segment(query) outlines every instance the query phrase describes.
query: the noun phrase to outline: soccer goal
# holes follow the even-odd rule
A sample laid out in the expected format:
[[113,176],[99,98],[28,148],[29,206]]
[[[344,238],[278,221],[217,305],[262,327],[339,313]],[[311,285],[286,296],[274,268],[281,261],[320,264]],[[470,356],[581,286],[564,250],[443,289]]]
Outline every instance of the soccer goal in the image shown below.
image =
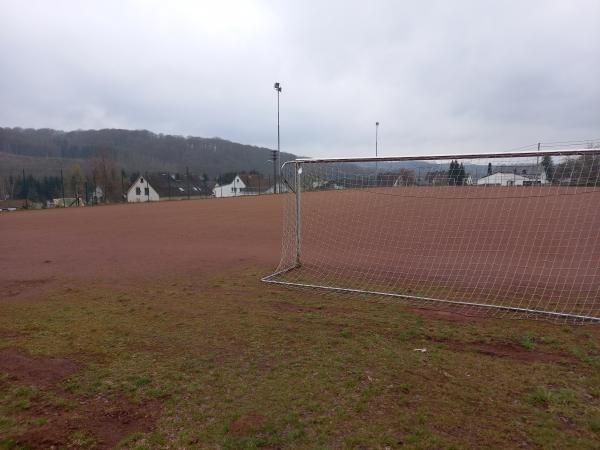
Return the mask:
[[600,321],[600,149],[509,153],[375,158],[299,159],[282,165],[282,178],[287,186],[281,260],[276,272],[264,278],[264,282],[347,293],[383,296],[406,300],[417,305],[466,311],[478,310],[490,315],[545,317],[573,321]]

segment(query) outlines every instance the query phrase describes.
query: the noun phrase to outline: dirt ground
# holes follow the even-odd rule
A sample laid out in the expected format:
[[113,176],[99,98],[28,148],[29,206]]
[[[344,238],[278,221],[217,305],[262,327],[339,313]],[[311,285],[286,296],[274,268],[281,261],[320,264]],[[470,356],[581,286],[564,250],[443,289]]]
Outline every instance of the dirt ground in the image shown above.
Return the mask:
[[91,281],[108,281],[118,283],[136,282],[143,278],[177,275],[201,276],[218,272],[260,266],[267,271],[278,264],[280,253],[282,213],[280,196],[263,196],[259,198],[240,198],[163,202],[150,204],[118,205],[62,210],[49,210],[2,213],[0,217],[0,292],[9,297],[33,294],[56,282]]
[[[600,317],[600,191],[592,187],[406,187],[357,189],[334,192],[304,193],[302,203],[302,267],[283,276],[283,280],[402,294],[414,294],[424,297],[502,305]],[[294,246],[287,255],[288,267],[295,264]],[[293,204],[288,208],[289,228],[293,227]]]
[[[0,213],[0,449],[95,448],[153,449],[158,448],[469,448],[596,448],[600,431],[600,340],[597,326],[568,327],[541,321],[510,321],[409,308],[401,303],[278,288],[258,281],[276,267],[280,259],[284,199],[281,195],[243,198]],[[386,197],[362,204],[381,221],[395,241],[355,262],[354,255],[375,243],[357,239],[352,223],[366,228],[377,224],[355,220],[358,195],[350,193],[305,196],[308,216],[322,221],[306,221],[304,246],[307,267],[325,268],[329,260],[349,272],[354,262],[370,265],[374,275],[382,275],[374,261],[381,259],[404,270],[426,271],[427,266],[415,264],[419,255],[413,243],[397,230],[424,231],[434,238],[418,242],[425,259],[447,251],[436,270],[452,264],[451,251],[467,244],[480,257],[493,243],[472,247],[469,228],[454,228],[465,205],[444,223],[460,237],[439,248],[433,242],[443,228],[419,226],[440,219],[440,209],[418,212],[419,200],[402,199],[403,210],[392,210]],[[598,209],[581,216],[585,204],[569,202],[555,205],[555,211],[577,211],[584,227],[598,227]],[[577,255],[560,246],[552,255]],[[599,249],[592,247],[579,250],[591,258]],[[593,273],[585,280],[594,288],[597,279]],[[518,245],[529,245],[527,237],[519,234]],[[533,224],[543,227],[545,222],[534,214]],[[534,205],[523,199],[519,204],[526,209]],[[496,225],[510,228],[512,222],[506,220]],[[545,230],[560,229],[554,221]],[[502,239],[494,245],[511,243]]]

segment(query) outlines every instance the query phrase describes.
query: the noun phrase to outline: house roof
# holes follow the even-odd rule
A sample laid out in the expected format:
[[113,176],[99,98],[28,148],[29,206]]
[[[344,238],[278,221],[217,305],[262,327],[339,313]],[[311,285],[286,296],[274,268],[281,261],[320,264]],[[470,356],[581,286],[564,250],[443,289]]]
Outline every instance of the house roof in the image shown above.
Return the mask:
[[134,182],[130,188],[141,178],[145,178],[153,189],[158,193],[160,197],[180,197],[188,195],[188,184],[189,186],[189,196],[205,196],[212,195],[212,191],[207,184],[203,182],[201,178],[195,175],[189,174],[189,180],[184,176],[179,178],[176,174],[170,173],[153,173],[141,176]]
[[257,173],[247,173],[243,172],[234,175],[224,176],[223,175],[221,179],[223,183],[218,186],[224,186],[232,184],[237,175],[243,183],[245,187],[243,189],[250,191],[262,192],[267,190],[269,188],[269,184],[267,180]]
[[249,174],[240,174],[239,177],[244,183],[247,189],[262,190],[266,190],[268,187],[268,182],[260,174],[253,173]]

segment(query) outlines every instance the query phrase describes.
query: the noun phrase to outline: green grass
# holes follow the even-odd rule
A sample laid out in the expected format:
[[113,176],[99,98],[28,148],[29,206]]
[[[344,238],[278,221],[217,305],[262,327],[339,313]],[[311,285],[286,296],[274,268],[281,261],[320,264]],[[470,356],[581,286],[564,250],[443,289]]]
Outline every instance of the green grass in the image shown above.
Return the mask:
[[[146,287],[122,289],[98,285],[92,288],[75,286],[50,293],[39,302],[0,302],[0,331],[11,337],[0,340],[0,346],[20,348],[34,355],[70,357],[82,363],[82,369],[55,388],[35,388],[4,378],[0,382],[0,448],[16,448],[20,434],[53,421],[42,414],[25,423],[19,419],[42,403],[52,402],[59,408],[78,408],[75,399],[124,396],[136,405],[151,401],[163,404],[154,432],[125,435],[121,448],[386,448],[482,448],[513,447],[596,448],[600,434],[600,341],[597,326],[573,327],[543,322],[500,320],[449,321],[429,319],[397,302],[363,299],[276,288],[257,282],[258,273],[249,272],[194,283],[188,280],[162,280]],[[480,345],[514,345],[530,352],[564,354],[567,362],[529,362],[477,352]],[[88,430],[71,431],[70,443],[92,449],[97,441]]]

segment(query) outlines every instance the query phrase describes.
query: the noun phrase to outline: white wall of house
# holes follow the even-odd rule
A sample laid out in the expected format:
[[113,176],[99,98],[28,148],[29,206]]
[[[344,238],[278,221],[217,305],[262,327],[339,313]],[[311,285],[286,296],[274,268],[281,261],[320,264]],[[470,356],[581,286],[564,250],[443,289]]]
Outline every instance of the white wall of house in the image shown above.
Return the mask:
[[216,184],[213,190],[213,194],[217,197],[232,197],[237,196],[244,195],[243,189],[247,188],[245,184],[239,176],[238,174],[231,183],[222,185]]
[[[280,193],[288,193],[289,191],[289,189],[287,185],[283,182],[282,182],[278,184],[278,188],[277,192]],[[272,184],[269,188],[264,191],[265,194],[273,194],[274,192],[274,187]]]
[[531,176],[525,176],[517,174],[497,172],[491,175],[481,178],[477,181],[477,185],[509,186],[523,186],[531,183],[534,184],[538,182],[541,184],[546,184],[547,180],[544,172],[539,177]]
[[159,194],[155,190],[148,182],[145,177],[141,176],[132,184],[127,193],[127,201],[132,203],[152,201],[159,201],[160,199]]

